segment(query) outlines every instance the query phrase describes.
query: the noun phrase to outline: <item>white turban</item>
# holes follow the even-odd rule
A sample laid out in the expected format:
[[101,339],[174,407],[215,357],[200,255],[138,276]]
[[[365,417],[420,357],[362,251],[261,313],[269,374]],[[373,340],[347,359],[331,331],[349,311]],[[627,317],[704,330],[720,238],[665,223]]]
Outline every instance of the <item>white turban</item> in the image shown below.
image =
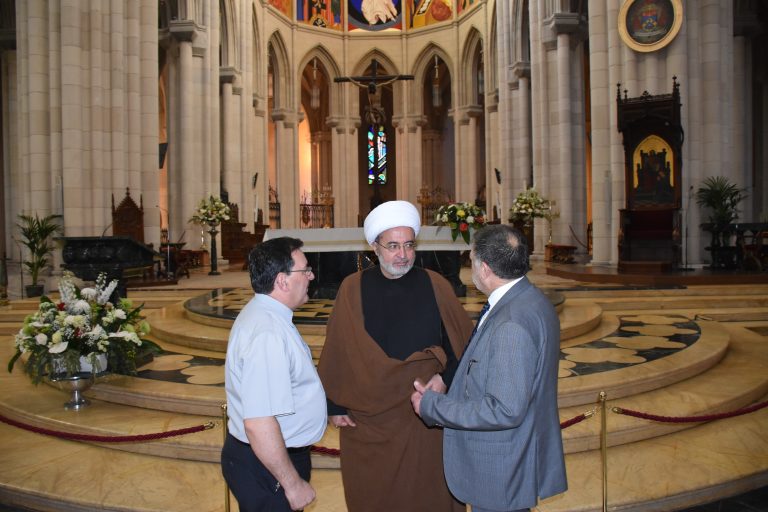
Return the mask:
[[372,244],[381,233],[389,229],[397,227],[408,227],[412,228],[414,232],[414,236],[418,236],[421,222],[419,213],[415,206],[409,202],[400,200],[385,202],[375,208],[369,213],[364,222],[364,232],[367,243]]

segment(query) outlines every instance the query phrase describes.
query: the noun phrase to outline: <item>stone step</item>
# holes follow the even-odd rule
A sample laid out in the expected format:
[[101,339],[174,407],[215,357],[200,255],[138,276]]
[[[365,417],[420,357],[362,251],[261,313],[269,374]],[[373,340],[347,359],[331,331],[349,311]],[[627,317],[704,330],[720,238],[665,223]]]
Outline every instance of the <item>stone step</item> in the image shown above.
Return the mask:
[[[676,431],[695,427],[697,423],[670,423],[645,420],[611,412],[614,407],[668,417],[692,417],[731,412],[758,402],[768,394],[768,355],[761,337],[742,328],[728,326],[731,336],[727,354],[720,362],[706,371],[668,385],[645,392],[638,391],[619,398],[606,391],[608,446],[616,446],[664,436]],[[597,415],[563,430],[563,442],[568,453],[600,449],[600,419]],[[560,412],[561,422],[570,419],[586,411],[584,406],[565,407],[561,405]],[[684,358],[692,347],[675,354]],[[597,392],[593,408],[599,408]],[[679,364],[668,359],[664,364]],[[654,369],[647,368],[650,379]],[[654,363],[649,363],[641,366],[649,366]]]
[[[666,416],[695,416],[735,410],[754,402],[768,392],[768,354],[764,354],[761,337],[742,328],[732,326],[733,338],[728,346],[728,333],[717,331],[716,324],[705,330],[716,330],[715,334],[706,334],[691,347],[676,354],[678,361],[660,360],[613,372],[611,377],[602,376],[604,386],[594,392],[588,405],[564,406],[570,382],[578,383],[578,379],[565,378],[560,380],[561,421],[566,421],[594,406],[599,391],[606,391],[609,409],[614,406]],[[0,410],[6,417],[41,428],[91,435],[123,436],[156,433],[194,426],[221,419],[221,406],[225,399],[223,389],[219,387],[153,381],[122,376],[108,376],[85,394],[96,403],[75,415],[63,410],[64,394],[45,384],[34,387],[23,374],[0,375],[0,384],[9,392],[0,401]],[[223,435],[222,425],[219,421],[214,429],[191,435],[143,443],[109,444],[116,449],[209,462],[217,461]],[[689,423],[679,424],[658,423],[610,413],[608,440],[610,446],[639,441],[695,426]],[[564,445],[568,453],[598,449],[600,441],[600,421],[596,416],[563,430]],[[664,371],[664,367],[679,366],[683,374],[691,372],[682,365],[716,354],[721,347],[728,347],[728,354],[711,369],[692,377],[676,376],[677,383]],[[319,446],[338,448],[337,430],[329,428]],[[337,459],[315,454],[316,467],[338,467]],[[625,372],[639,373],[643,383],[620,388],[631,379]],[[642,392],[653,380],[657,389]],[[88,421],[82,422],[82,416],[90,416]],[[35,406],[30,407],[32,396]]]
[[[607,509],[632,512],[671,511],[708,503],[753,489],[768,485],[768,438],[765,434],[765,427],[768,423],[768,408],[739,417],[715,421],[681,431],[641,441],[607,448]],[[599,449],[566,455],[566,462],[569,490],[562,494],[543,501],[532,512],[597,512],[602,510],[602,461]]]
[[605,311],[626,310],[664,310],[668,309],[687,310],[714,310],[752,308],[768,308],[768,296],[745,295],[734,297],[711,296],[707,297],[694,296],[690,297],[670,297],[664,296],[639,298],[619,300],[611,300],[591,299],[597,304]]
[[[0,503],[38,510],[119,510],[125,512],[224,511],[224,488],[216,455],[224,433],[220,422],[213,429],[166,440],[119,446],[66,441],[23,431],[0,423],[0,444],[3,448],[3,462],[0,466]],[[768,419],[768,409],[739,417],[678,428],[608,413],[608,504],[611,510],[671,510],[691,506],[768,485],[768,440],[764,434]],[[727,411],[760,398],[768,368],[765,351],[766,322],[733,320],[724,325],[698,318],[703,334],[696,343],[672,356],[615,370],[606,382],[609,404],[651,413],[674,416]],[[109,435],[161,432],[220,420],[221,386],[172,382],[149,387],[150,379],[114,376],[88,392],[95,404],[78,412],[64,411],[65,394],[44,384],[34,387],[18,368],[11,374],[0,372],[0,389],[4,389],[0,411],[51,428]],[[599,444],[599,417],[590,418],[563,431],[570,490],[539,505],[535,510],[553,512],[602,510]],[[606,312],[594,328],[563,343],[563,351],[613,335],[627,315],[679,314],[691,319],[694,313],[668,305]],[[318,499],[307,512],[345,512],[340,471],[320,468],[312,473]],[[563,392],[580,402],[561,406],[561,421],[593,407],[600,385],[562,377]],[[168,360],[158,359],[156,371],[173,367],[186,357],[216,358],[217,352],[190,348],[162,341],[167,350],[177,353]],[[166,402],[177,408],[181,396],[204,407],[204,411],[153,410],[166,408]],[[194,380],[209,383],[221,378],[210,366],[189,373]],[[318,468],[337,467],[337,458],[313,454],[313,465]],[[12,350],[11,335],[0,337],[0,359],[7,360]],[[319,445],[337,448],[336,430],[330,428]],[[644,366],[650,371],[649,385],[639,370]],[[137,399],[134,395],[147,386],[150,392]],[[678,295],[682,302],[691,297]]]
[[[147,313],[152,329],[152,334],[160,340],[183,346],[198,349],[225,352],[232,320],[204,317],[186,310],[182,303],[176,303]],[[559,314],[561,325],[561,340],[567,340],[590,332],[600,324],[602,312],[601,308],[594,304],[572,304],[565,303]],[[322,348],[325,335],[325,324],[296,323],[297,328],[312,350],[315,359],[319,358]]]
[[[0,468],[0,502],[9,505],[49,511],[90,510],[152,512],[200,511],[224,512],[224,486],[218,462],[198,462],[117,451],[108,448],[61,440],[19,430],[0,423],[0,439],[4,445],[4,463]],[[607,502],[611,510],[641,511],[678,509],[708,502],[768,484],[768,438],[762,434],[768,421],[768,408],[745,416],[713,422],[662,437],[609,448],[607,452]],[[533,511],[546,512],[597,511],[602,509],[602,465],[599,450],[566,455],[569,491],[544,501]],[[313,471],[313,484],[318,494],[317,502],[309,510],[313,512],[345,512],[340,471],[320,469]],[[94,485],[94,475],[99,475],[98,485]]]
[[[716,364],[726,353],[728,346],[728,334],[718,323],[702,321],[698,324],[701,331],[699,340],[688,348],[658,360],[611,370],[611,379],[606,383],[605,373],[569,376],[567,368],[560,381],[559,398],[561,408],[593,403],[599,391],[605,391],[614,399],[670,385],[705,371]],[[217,416],[220,403],[224,400],[223,388],[177,382],[155,381],[148,375],[142,379],[113,375],[101,380],[90,392],[97,398],[109,401],[178,412]],[[155,358],[161,372],[165,365],[189,367],[181,372],[190,375],[204,370],[208,384],[223,384],[223,352],[186,347],[186,341],[171,345],[161,340],[160,344],[172,353]],[[620,323],[617,315],[604,315],[600,326],[592,332],[573,339],[563,345],[564,359],[589,357],[601,348],[596,348],[605,337],[616,337]],[[316,358],[322,350],[323,337],[304,336]],[[213,328],[206,326],[191,326],[187,323],[175,327],[200,334]],[[189,354],[209,358],[198,365],[185,364],[182,360]],[[156,328],[152,331],[156,336],[161,329]],[[202,341],[197,346],[210,346]],[[199,387],[199,392],[190,390]],[[142,385],[134,383],[137,379]]]

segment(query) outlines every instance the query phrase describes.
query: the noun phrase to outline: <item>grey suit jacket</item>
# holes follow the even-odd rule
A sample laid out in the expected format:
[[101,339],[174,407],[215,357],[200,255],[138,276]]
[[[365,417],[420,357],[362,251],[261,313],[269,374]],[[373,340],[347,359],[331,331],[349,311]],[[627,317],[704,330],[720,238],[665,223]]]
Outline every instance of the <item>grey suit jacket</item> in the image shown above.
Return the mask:
[[423,396],[420,410],[426,425],[444,425],[444,464],[446,479],[451,492],[460,500],[482,508],[510,510],[534,507],[538,498],[545,498],[565,491],[567,487],[557,402],[557,387],[559,360],[559,319],[548,298],[524,277],[510,289],[491,309],[463,355],[448,393],[444,395],[429,391]]

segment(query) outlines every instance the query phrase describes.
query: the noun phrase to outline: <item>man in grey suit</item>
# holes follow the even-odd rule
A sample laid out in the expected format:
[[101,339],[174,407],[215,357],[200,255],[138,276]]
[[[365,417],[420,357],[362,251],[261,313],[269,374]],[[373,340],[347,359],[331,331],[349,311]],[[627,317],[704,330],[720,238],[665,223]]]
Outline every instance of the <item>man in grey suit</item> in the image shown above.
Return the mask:
[[524,276],[529,268],[528,249],[524,236],[514,228],[504,225],[486,226],[476,233],[471,254],[473,283],[488,296],[488,310],[481,317],[464,353],[447,395],[429,390],[419,381],[413,383],[416,389],[411,398],[415,411],[427,425],[444,427],[444,470],[449,489],[458,499],[472,505],[473,512],[502,512],[526,510],[536,505],[538,500],[563,492],[567,487],[557,401],[557,389],[559,350],[559,320],[551,302]]

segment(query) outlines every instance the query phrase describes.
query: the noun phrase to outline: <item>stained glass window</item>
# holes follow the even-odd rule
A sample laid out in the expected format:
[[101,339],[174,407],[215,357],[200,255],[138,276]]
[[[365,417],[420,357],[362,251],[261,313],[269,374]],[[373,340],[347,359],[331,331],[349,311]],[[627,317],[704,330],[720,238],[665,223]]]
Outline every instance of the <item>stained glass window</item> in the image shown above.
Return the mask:
[[387,178],[387,147],[386,134],[383,125],[376,126],[370,125],[368,131],[368,184],[372,185],[375,179],[378,183],[382,185],[386,184]]

